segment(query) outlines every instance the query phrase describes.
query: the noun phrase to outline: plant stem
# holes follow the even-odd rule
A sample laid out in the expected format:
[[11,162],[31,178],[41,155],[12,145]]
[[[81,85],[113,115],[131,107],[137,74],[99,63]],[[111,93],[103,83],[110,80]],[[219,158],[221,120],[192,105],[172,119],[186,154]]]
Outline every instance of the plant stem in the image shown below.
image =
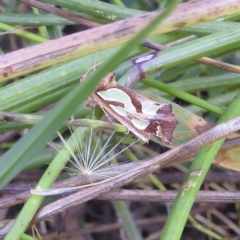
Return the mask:
[[[173,240],[177,240],[181,239],[182,232],[183,230],[195,198],[209,169],[211,165],[214,158],[218,152],[224,142],[225,138],[222,138],[214,143],[201,149],[197,155],[190,168],[185,179],[182,184],[175,201],[173,205],[169,216],[165,225],[160,240],[166,240],[170,239]],[[240,110],[239,106],[240,102],[240,94],[238,94],[237,98],[231,103],[223,115],[219,119],[218,123],[221,123],[225,121],[233,118],[240,115]]]

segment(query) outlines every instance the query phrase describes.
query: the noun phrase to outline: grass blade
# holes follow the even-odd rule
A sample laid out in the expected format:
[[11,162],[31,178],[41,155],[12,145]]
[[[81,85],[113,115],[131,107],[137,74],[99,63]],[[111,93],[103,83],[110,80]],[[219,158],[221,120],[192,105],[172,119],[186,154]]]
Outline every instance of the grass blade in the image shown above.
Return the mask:
[[[151,22],[151,24],[137,35],[125,46],[121,50],[118,54],[107,61],[102,68],[98,70],[86,81],[85,81],[74,89],[50,112],[46,116],[40,123],[32,128],[27,135],[26,135],[19,141],[0,159],[0,164],[2,167],[0,171],[0,188],[6,185],[22,168],[35,153],[41,149],[68,117],[70,117],[75,108],[87,98],[107,72],[111,71],[115,68],[125,59],[128,54],[128,52],[141,42],[159,23],[162,20],[171,12],[179,1],[175,0],[171,4],[163,13]],[[5,240],[19,239],[30,223],[43,199],[43,197],[35,196],[31,196],[18,216],[13,226],[5,238]],[[55,175],[51,180],[55,180]],[[46,186],[48,189],[50,186]]]
[[[194,202],[194,200],[210,167],[214,159],[225,139],[226,138],[222,138],[214,143],[201,149],[197,155],[189,170],[187,175],[182,184],[180,190],[174,203],[172,209],[165,225],[160,239],[165,240],[166,239],[176,240],[181,239],[181,235],[185,225],[189,213]],[[217,123],[221,123],[225,121],[233,118],[240,115],[240,111],[239,107],[240,101],[240,94],[238,94],[237,98],[231,103],[225,113],[221,117]]]

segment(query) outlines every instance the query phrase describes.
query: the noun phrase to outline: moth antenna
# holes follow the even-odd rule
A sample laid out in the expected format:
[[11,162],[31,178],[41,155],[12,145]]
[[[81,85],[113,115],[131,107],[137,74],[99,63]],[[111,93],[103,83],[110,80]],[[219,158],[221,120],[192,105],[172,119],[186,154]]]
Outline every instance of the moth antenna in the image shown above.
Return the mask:
[[106,116],[111,123],[112,124],[113,124],[113,120],[112,122],[111,118],[107,112],[103,107],[102,109],[103,111]]

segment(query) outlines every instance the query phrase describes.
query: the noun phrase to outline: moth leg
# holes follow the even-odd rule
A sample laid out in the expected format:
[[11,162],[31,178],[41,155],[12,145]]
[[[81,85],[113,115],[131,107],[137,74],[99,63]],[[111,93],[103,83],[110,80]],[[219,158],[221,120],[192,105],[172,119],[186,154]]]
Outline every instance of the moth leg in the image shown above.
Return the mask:
[[125,134],[126,134],[126,135],[130,133],[130,131],[127,127],[127,132],[123,133]]
[[89,76],[91,71],[96,71],[98,65],[99,65],[106,60],[103,60],[98,63],[95,62],[95,58],[93,61],[93,66],[88,69],[80,78],[80,82],[85,81],[88,77]]
[[73,114],[70,119],[70,123],[75,120],[75,118]]
[[85,101],[84,105],[88,108],[96,107],[95,106],[96,104],[92,97],[91,96]]
[[95,62],[95,58],[93,61],[93,66],[88,69],[80,78],[80,82],[81,82],[85,81],[88,77],[90,73],[93,69],[94,72],[96,70],[96,66],[97,66]]
[[113,124],[113,120],[112,122],[111,118],[107,112],[104,108],[101,108],[106,116],[112,125]]

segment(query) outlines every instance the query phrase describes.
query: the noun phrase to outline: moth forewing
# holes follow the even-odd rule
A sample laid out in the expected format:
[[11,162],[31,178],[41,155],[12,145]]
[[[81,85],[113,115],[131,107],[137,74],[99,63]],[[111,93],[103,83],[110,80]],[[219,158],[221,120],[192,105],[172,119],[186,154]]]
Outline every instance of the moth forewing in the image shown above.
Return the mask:
[[148,141],[151,134],[155,135],[159,140],[167,144],[171,142],[172,135],[174,130],[178,123],[178,122],[175,116],[172,112],[172,108],[171,104],[161,104],[148,99],[128,88],[117,84],[116,79],[114,73],[109,73],[103,80],[99,86],[92,95],[92,97],[98,105],[111,115],[121,123],[125,126],[133,133],[144,141]]
[[[94,92],[91,96],[97,104],[109,114],[112,116],[126,127],[127,127],[128,130],[132,132],[138,137],[144,141],[147,142],[149,139],[150,138],[149,133],[143,131],[138,129],[135,127],[130,119],[126,117],[123,120],[123,116],[119,115],[114,109],[110,107],[110,103],[104,100],[96,94]],[[114,104],[111,105],[115,106]]]

